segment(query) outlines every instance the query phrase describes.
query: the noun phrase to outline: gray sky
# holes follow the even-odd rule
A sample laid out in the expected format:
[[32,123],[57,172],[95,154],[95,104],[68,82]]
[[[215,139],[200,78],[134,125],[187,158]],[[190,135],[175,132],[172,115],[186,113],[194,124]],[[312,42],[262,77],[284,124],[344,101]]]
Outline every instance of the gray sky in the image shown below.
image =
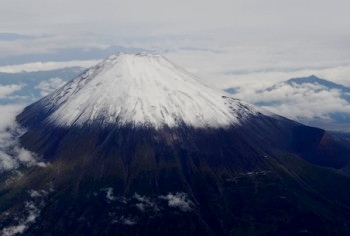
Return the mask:
[[[101,59],[106,54],[111,52],[106,49],[113,47],[114,52],[131,48],[137,48],[159,52],[207,82],[219,88],[236,87],[249,89],[253,91],[290,78],[315,74],[320,77],[350,86],[350,2],[346,0],[223,0],[212,1],[186,0],[169,1],[165,0],[101,0],[97,1],[67,0],[0,0],[0,67],[5,65],[12,58],[16,61],[29,62],[60,60],[71,57],[74,65],[79,60]],[[41,65],[59,67],[68,63],[58,64],[33,63],[25,67],[45,67]],[[77,54],[85,55],[80,58],[74,58]]]
[[[344,51],[349,49],[350,30],[349,1],[343,0],[221,0],[214,1],[184,0],[171,1],[161,0],[138,1],[134,0],[111,0],[89,1],[76,0],[72,1],[64,0],[2,0],[0,4],[0,33],[19,34],[11,40],[2,40],[0,34],[0,52],[1,56],[52,51],[66,47],[106,47],[112,45],[137,46],[148,49],[163,50],[178,50],[184,48],[237,53],[246,50],[250,57],[263,55],[275,57],[281,54],[296,54],[303,57],[303,52],[314,54],[305,56],[312,61],[311,65],[317,64],[318,59],[324,61],[327,56],[338,56],[332,60],[341,63],[349,60]],[[296,58],[285,58],[292,64]],[[292,66],[286,61],[286,66]]]
[[[318,76],[330,75],[321,71],[334,71],[334,68],[342,67],[341,72],[330,74],[333,80],[349,84],[350,46],[350,2],[346,0],[223,0],[212,1],[186,0],[169,1],[165,0],[101,0],[97,1],[69,0],[2,0],[0,4],[0,65],[5,66],[9,58],[25,56],[28,63],[32,54],[55,55],[63,51],[66,59],[70,49],[81,48],[86,54],[85,59],[101,59],[91,53],[87,55],[89,50],[104,50],[112,46],[121,46],[125,48],[140,48],[162,53],[170,59],[217,87],[224,87],[235,85],[237,78],[243,78],[248,83],[250,77],[263,74],[270,76],[270,81],[287,79],[305,72],[319,72]],[[72,50],[73,55],[79,54]],[[44,55],[40,60],[46,60]],[[281,72],[286,74],[281,78]]]

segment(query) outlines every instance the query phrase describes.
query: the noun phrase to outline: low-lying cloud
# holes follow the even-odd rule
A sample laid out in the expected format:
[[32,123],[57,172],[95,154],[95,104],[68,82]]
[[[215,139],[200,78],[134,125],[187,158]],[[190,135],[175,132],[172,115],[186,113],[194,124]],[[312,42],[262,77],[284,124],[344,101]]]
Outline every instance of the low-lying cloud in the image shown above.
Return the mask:
[[350,121],[350,105],[348,89],[344,88],[343,89],[330,87],[317,83],[292,83],[281,82],[277,83],[272,86],[263,86],[256,81],[257,85],[248,86],[234,87],[234,96],[241,99],[258,105],[277,114],[311,125],[321,126],[322,128],[335,130],[339,129],[343,130]]
[[38,84],[35,88],[40,90],[40,94],[41,96],[45,96],[54,91],[62,86],[66,83],[63,79],[56,77],[55,78],[51,78],[46,81],[43,81]]
[[0,99],[2,99],[22,89],[23,85],[19,84],[3,85],[0,84]]
[[7,171],[17,168],[21,165],[32,165],[37,163],[35,155],[29,151],[20,146],[18,142],[18,138],[23,131],[18,126],[15,120],[16,115],[23,109],[23,105],[5,105],[0,107],[0,114],[3,114],[0,118],[0,172]]

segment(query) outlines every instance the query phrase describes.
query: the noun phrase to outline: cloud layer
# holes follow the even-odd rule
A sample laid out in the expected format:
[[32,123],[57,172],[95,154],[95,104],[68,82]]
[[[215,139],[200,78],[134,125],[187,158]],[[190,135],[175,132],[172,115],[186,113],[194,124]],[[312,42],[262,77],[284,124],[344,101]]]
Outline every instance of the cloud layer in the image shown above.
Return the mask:
[[272,91],[265,91],[258,93],[255,97],[251,96],[255,102],[269,102],[276,105],[267,106],[265,107],[276,113],[281,114],[293,119],[311,119],[316,118],[325,120],[330,119],[329,113],[344,112],[348,111],[350,115],[350,105],[346,100],[342,98],[342,94],[339,90],[335,89],[330,90],[321,86],[304,85],[293,87],[287,85]]

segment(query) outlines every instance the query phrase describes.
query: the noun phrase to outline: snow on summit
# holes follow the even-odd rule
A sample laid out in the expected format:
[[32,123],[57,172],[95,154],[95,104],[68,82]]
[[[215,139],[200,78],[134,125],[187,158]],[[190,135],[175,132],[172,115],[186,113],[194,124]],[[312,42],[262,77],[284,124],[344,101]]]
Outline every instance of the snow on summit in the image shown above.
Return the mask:
[[253,113],[252,107],[230,97],[225,93],[209,87],[201,83],[192,75],[170,62],[162,56],[154,54],[125,54],[121,53],[110,57],[88,70],[58,90],[43,98],[37,103],[45,108],[48,114],[45,121],[61,126],[80,126],[86,124],[111,125],[152,126],[159,129],[164,126],[173,127],[184,125],[196,127],[216,127],[233,125],[239,122],[240,117]]

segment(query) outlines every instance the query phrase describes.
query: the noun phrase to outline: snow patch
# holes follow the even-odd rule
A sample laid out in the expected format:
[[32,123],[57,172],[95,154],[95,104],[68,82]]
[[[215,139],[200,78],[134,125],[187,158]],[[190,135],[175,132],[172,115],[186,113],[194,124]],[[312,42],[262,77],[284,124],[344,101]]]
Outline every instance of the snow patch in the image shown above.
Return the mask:
[[48,195],[48,191],[44,190],[30,190],[29,193],[30,197],[33,198],[37,198],[44,197]]
[[117,197],[114,196],[113,191],[114,191],[113,188],[109,187],[110,188],[105,188],[100,190],[103,191],[106,193],[105,197],[108,203],[109,202],[117,200]]
[[[149,196],[136,193],[128,197],[120,195],[112,195],[113,202],[106,197],[107,201],[104,203],[109,206],[108,209],[107,216],[112,224],[118,224],[132,226],[137,224],[141,221],[148,220],[155,220],[165,215],[172,215],[187,214],[195,210],[196,206],[189,198],[187,194],[183,192],[178,192],[176,193],[169,193],[165,195],[153,195]],[[108,192],[113,193],[112,188],[104,188],[99,191],[94,193],[94,196],[100,199],[105,199],[104,192],[108,195]],[[35,191],[31,193],[35,196],[38,195]]]
[[131,126],[149,126],[157,128],[168,127],[177,127],[183,125],[200,128],[207,127],[224,127],[238,124],[241,120],[242,114],[249,115],[258,113],[257,109],[251,107],[247,110],[243,103],[237,99],[227,102],[228,94],[202,84],[196,77],[170,62],[162,56],[153,54],[117,54],[96,65],[60,89],[40,100],[36,106],[47,111],[49,115],[45,121],[60,126],[68,127],[73,126],[81,126],[89,124]]
[[13,226],[3,229],[1,232],[3,236],[11,236],[21,234],[24,232],[27,227],[27,226],[23,224],[21,225]]
[[168,206],[173,208],[177,208],[185,212],[190,211],[192,210],[192,206],[194,205],[192,201],[188,199],[187,194],[185,193],[178,192],[174,194],[170,193],[165,196],[161,196],[158,198],[163,199],[168,201]]
[[0,234],[4,236],[12,236],[25,233],[29,226],[34,223],[39,216],[42,208],[44,207],[45,203],[44,201],[48,194],[53,191],[53,189],[50,183],[48,190],[29,190],[28,193],[30,200],[24,201],[24,210],[19,214],[21,215],[16,214],[12,215],[5,213],[7,218],[13,217],[13,221],[17,222],[12,225],[8,226],[4,228],[0,231]]
[[112,221],[112,225],[113,224],[117,223],[125,225],[132,226],[136,224],[137,224],[137,219],[130,217],[126,216],[122,216],[122,217],[116,220]]
[[41,162],[37,162],[36,165],[40,167],[45,168],[49,165],[49,163]]
[[156,204],[156,203],[152,201],[150,197],[144,196],[138,195],[140,194],[135,193],[133,197],[139,202],[135,204],[136,208],[142,212],[144,212],[148,210],[157,211],[159,211],[159,209]]
[[25,230],[29,227],[30,224],[34,223],[37,217],[39,216],[40,212],[39,208],[31,201],[27,202],[25,202],[25,210],[27,215],[24,218],[20,219],[18,224],[13,226],[10,226],[5,228],[1,231],[1,235],[7,236],[11,236],[19,234],[23,234]]

